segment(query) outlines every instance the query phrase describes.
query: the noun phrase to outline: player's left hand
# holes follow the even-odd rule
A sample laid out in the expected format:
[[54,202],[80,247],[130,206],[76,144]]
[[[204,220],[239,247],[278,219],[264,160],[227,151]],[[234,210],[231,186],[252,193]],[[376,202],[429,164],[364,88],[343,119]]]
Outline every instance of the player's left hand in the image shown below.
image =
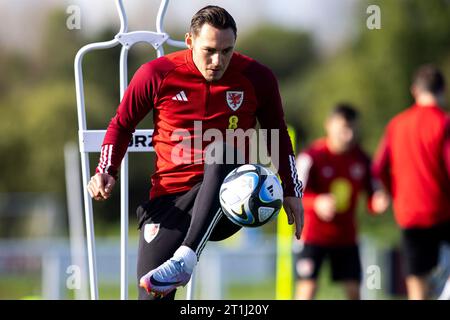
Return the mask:
[[300,240],[301,234],[303,229],[304,221],[303,207],[301,198],[295,197],[285,197],[283,204],[285,210],[288,218],[288,224],[291,225],[295,222],[295,235],[298,240]]
[[383,190],[376,190],[372,196],[371,203],[372,208],[375,213],[378,214],[384,213],[388,208],[390,204],[390,198],[388,194]]

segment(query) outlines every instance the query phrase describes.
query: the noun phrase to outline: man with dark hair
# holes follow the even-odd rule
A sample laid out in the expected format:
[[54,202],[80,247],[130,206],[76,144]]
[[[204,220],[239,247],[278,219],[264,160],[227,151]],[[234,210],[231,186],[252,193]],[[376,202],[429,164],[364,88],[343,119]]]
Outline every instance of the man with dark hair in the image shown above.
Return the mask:
[[202,28],[203,24],[208,24],[218,29],[222,29],[222,30],[230,28],[233,32],[235,39],[237,36],[237,29],[236,24],[233,18],[227,11],[220,8],[216,6],[207,6],[200,10],[192,17],[190,27],[190,34],[197,36]]
[[[133,77],[114,118],[110,122],[103,144],[99,164],[88,186],[91,196],[97,200],[107,199],[117,178],[118,169],[136,125],[153,109],[154,123],[153,145],[156,153],[156,168],[151,180],[150,200],[138,208],[140,235],[138,258],[139,299],[150,299],[163,296],[173,300],[177,287],[187,284],[207,240],[223,240],[240,229],[223,215],[219,201],[219,189],[224,178],[238,163],[226,163],[225,150],[231,150],[234,158],[242,149],[218,141],[210,142],[205,133],[217,132],[224,136],[254,128],[258,119],[262,128],[278,132],[279,141],[267,140],[269,153],[272,145],[279,144],[279,154],[271,154],[273,160],[278,159],[277,167],[282,181],[284,196],[284,207],[287,213],[289,225],[295,222],[297,238],[301,234],[303,223],[303,211],[301,203],[302,188],[295,169],[295,159],[286,126],[277,81],[270,70],[256,61],[234,51],[236,39],[236,25],[230,14],[222,8],[215,6],[206,6],[192,17],[190,32],[184,38],[189,49],[176,52],[144,64]],[[207,161],[210,154],[214,154],[218,161]],[[190,148],[180,148],[186,141]]]
[[305,186],[305,191],[303,200],[305,209],[305,226],[301,241],[295,244],[297,286],[296,291],[296,299],[314,299],[317,288],[317,279],[321,266],[327,257],[331,261],[332,280],[342,282],[349,299],[360,299],[359,290],[361,278],[361,268],[356,235],[355,210],[359,194],[365,191],[368,196],[368,205],[370,210],[376,213],[380,213],[386,210],[390,200],[384,192],[377,190],[370,173],[370,159],[359,146],[357,138],[358,113],[350,104],[338,104],[331,112],[325,123],[326,137],[316,141],[297,157],[297,169]]
[[396,220],[402,231],[402,241],[406,267],[406,286],[409,299],[425,299],[428,295],[428,288],[427,277],[437,264],[439,247],[444,242],[450,242],[450,118],[442,109],[444,103],[445,83],[443,75],[435,66],[426,65],[419,68],[413,78],[411,92],[415,100],[415,104],[392,119],[387,126],[374,160],[373,172],[381,178],[386,188],[391,194],[393,198],[394,211]]

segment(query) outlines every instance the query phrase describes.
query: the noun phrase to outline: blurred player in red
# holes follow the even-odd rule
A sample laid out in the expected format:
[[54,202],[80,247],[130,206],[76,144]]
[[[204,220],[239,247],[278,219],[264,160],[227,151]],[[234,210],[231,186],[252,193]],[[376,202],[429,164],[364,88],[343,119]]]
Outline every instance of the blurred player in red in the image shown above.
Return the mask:
[[[425,299],[428,294],[428,287],[427,278],[433,269],[437,265],[439,248],[443,242],[450,243],[450,122],[449,117],[441,108],[444,104],[445,81],[441,72],[435,66],[427,65],[418,69],[413,79],[411,93],[415,100],[415,104],[392,119],[387,126],[383,138],[380,143],[374,162],[373,171],[383,182],[392,195],[395,218],[402,231],[403,252],[405,257],[407,278],[406,282],[408,299]],[[450,288],[447,280],[447,296]]]
[[332,111],[325,123],[326,137],[316,141],[306,150],[297,157],[297,169],[306,185],[303,201],[305,213],[305,223],[300,245],[296,253],[296,273],[297,279],[296,298],[301,300],[314,298],[317,288],[317,278],[322,264],[325,258],[330,258],[333,281],[343,282],[348,299],[360,299],[359,289],[361,278],[361,266],[356,236],[355,211],[359,194],[365,191],[368,196],[368,205],[371,211],[381,213],[387,209],[389,202],[387,195],[382,191],[374,191],[374,185],[370,172],[370,159],[358,145],[357,138],[358,113],[351,105],[339,104]]

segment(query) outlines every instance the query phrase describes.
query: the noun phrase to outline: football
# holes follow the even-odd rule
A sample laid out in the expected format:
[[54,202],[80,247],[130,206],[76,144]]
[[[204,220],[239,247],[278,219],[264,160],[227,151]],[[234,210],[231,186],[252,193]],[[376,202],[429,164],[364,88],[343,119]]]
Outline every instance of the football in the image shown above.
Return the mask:
[[259,227],[276,217],[282,206],[283,200],[283,191],[278,177],[269,169],[257,164],[245,164],[231,171],[225,178],[221,186],[219,195],[221,207],[225,214],[231,221],[240,226],[247,227]]

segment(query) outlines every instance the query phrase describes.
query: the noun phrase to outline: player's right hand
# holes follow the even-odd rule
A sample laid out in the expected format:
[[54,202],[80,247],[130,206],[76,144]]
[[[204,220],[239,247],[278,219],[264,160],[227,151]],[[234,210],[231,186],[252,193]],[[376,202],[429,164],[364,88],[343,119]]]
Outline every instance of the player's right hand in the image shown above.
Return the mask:
[[115,184],[115,179],[110,175],[106,173],[97,173],[92,177],[87,186],[88,191],[91,197],[95,200],[100,201],[108,199],[110,196],[113,188]]
[[336,213],[336,200],[333,194],[319,194],[316,198],[314,202],[314,209],[318,217],[322,220],[326,222],[327,222],[331,221],[334,217]]

